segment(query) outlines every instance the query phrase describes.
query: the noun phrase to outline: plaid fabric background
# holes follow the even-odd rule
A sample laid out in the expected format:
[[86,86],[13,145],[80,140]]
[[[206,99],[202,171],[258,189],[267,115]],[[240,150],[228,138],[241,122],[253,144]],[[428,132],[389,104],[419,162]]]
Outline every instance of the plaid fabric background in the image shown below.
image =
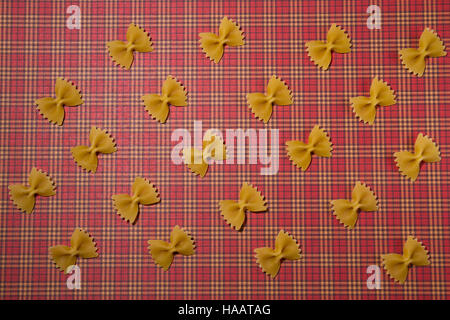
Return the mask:
[[[424,77],[411,76],[399,61],[398,49],[418,46],[418,39],[425,26],[435,29],[446,45],[450,47],[450,3],[446,1],[195,1],[2,1],[0,20],[0,180],[0,299],[447,299],[450,293],[449,175],[450,131],[450,56],[428,60]],[[261,176],[260,165],[213,165],[203,180],[171,160],[171,133],[178,128],[193,130],[194,120],[201,120],[205,128],[276,128],[280,130],[280,167],[277,175]],[[430,250],[431,266],[411,268],[405,285],[395,284],[382,269],[381,290],[367,290],[367,265],[381,265],[380,254],[401,251],[405,240],[412,233]],[[81,271],[81,290],[67,290],[66,276],[55,268],[48,255],[49,246],[68,243],[75,227],[83,227],[96,239],[100,258],[78,261]],[[257,186],[268,200],[269,212],[249,215],[243,232],[234,232],[219,214],[218,200],[237,199],[240,186],[245,180]],[[376,213],[361,213],[355,230],[346,230],[331,213],[329,200],[349,197],[357,179],[369,184],[378,196],[380,208]],[[125,223],[114,211],[110,195],[129,192],[136,175],[147,177],[158,187],[162,200],[158,205],[142,208],[135,226]],[[75,82],[86,101],[81,107],[67,108],[64,126],[53,126],[39,114],[33,100],[53,94],[55,79],[61,75]],[[334,147],[332,159],[315,157],[306,173],[293,166],[285,154],[285,140],[304,139],[315,124],[320,124],[330,134]],[[418,180],[413,184],[399,174],[392,155],[396,150],[411,149],[419,131],[429,135],[439,144],[443,160],[422,167]],[[38,197],[35,211],[30,215],[19,212],[8,197],[8,184],[25,182],[33,165],[49,173],[57,184],[57,195],[50,198]],[[255,119],[246,105],[246,93],[262,91],[273,73],[285,80],[294,93],[294,106],[274,108],[274,113],[267,126]],[[172,109],[166,125],[150,119],[140,99],[143,94],[159,92],[163,81],[170,74],[178,78],[188,90],[189,107]],[[176,223],[190,231],[197,244],[195,257],[176,256],[168,273],[155,266],[147,250],[148,239],[167,239]],[[269,278],[256,264],[253,249],[263,246],[272,246],[280,228],[290,232],[302,246],[302,260],[284,262],[276,279]],[[374,126],[361,124],[350,110],[349,97],[367,94],[373,77],[380,76],[397,92],[397,105],[379,109]],[[150,53],[137,53],[130,71],[114,66],[106,50],[106,41],[124,39],[129,22],[135,22],[151,34],[155,50]],[[353,43],[351,54],[335,54],[329,71],[320,71],[309,59],[305,50],[305,41],[323,39],[332,22],[344,26]],[[246,34],[246,46],[225,49],[225,55],[217,66],[204,56],[198,41],[200,32],[216,32],[223,15],[234,19]],[[118,153],[99,156],[99,168],[96,174],[88,174],[74,163],[69,148],[88,143],[89,128],[93,125],[108,129],[117,141]],[[368,30],[366,8],[373,3],[382,9],[382,30]],[[66,28],[67,7],[73,4],[81,7],[81,30]]]

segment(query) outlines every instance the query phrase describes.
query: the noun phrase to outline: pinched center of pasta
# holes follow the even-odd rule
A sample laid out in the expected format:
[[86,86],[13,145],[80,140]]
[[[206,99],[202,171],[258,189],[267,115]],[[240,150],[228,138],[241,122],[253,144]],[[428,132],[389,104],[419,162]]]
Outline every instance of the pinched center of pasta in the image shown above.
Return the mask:
[[135,44],[131,42],[128,42],[126,46],[126,50],[129,52],[134,51],[135,47]]
[[91,145],[88,149],[88,152],[91,153],[98,153],[99,149],[99,147],[98,146],[94,144],[95,145]]
[[351,203],[352,208],[356,211],[357,210],[358,210],[362,207],[363,203],[362,205],[361,202],[358,198],[357,200],[353,200]]

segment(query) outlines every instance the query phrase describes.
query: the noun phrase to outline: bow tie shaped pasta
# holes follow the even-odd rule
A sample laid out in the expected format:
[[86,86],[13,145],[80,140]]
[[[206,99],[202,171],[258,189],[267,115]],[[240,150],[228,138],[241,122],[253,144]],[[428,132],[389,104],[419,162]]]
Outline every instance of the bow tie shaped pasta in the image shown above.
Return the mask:
[[144,178],[140,177],[136,177],[133,183],[132,187],[132,191],[133,195],[131,196],[127,194],[118,194],[112,196],[114,207],[119,215],[125,220],[133,224],[137,217],[139,210],[139,204],[146,205],[151,205],[160,202],[159,194],[157,192],[156,188],[148,181]]
[[335,200],[331,201],[333,213],[340,222],[350,229],[354,228],[355,225],[358,218],[358,212],[361,211],[369,212],[378,210],[377,199],[373,191],[369,187],[362,183],[358,181],[355,185],[352,191],[352,199],[350,200],[343,199]]
[[184,161],[187,166],[193,173],[202,177],[206,175],[209,165],[212,160],[217,161],[221,161],[226,160],[226,147],[220,137],[214,135],[207,132],[203,141],[202,150],[195,148],[184,148],[183,153]]
[[221,200],[219,203],[221,214],[228,224],[230,224],[233,229],[240,230],[245,222],[246,216],[246,211],[258,213],[258,212],[262,212],[267,210],[266,202],[260,192],[254,187],[246,182],[244,182],[241,188],[239,196],[239,201],[229,200]]
[[351,98],[350,100],[353,110],[357,117],[361,119],[365,123],[373,124],[376,114],[376,106],[390,106],[396,103],[394,91],[390,87],[387,83],[375,77],[372,81],[370,89],[370,97],[360,96]]
[[410,179],[414,182],[417,178],[419,174],[420,170],[420,165],[422,161],[430,163],[435,162],[439,162],[441,159],[438,145],[433,142],[428,136],[425,136],[421,133],[419,133],[416,139],[414,147],[414,153],[407,151],[402,151],[394,153],[395,160],[396,164],[399,169],[400,173]]
[[327,34],[327,41],[310,41],[306,43],[307,52],[312,62],[324,70],[328,69],[331,62],[332,56],[331,52],[333,51],[339,53],[347,53],[351,51],[351,41],[349,37],[343,29],[335,24],[332,24]]
[[67,274],[67,268],[70,266],[75,265],[78,257],[84,258],[86,259],[99,257],[98,256],[96,244],[91,236],[85,231],[77,227],[74,231],[71,237],[71,242],[70,246],[60,245],[54,246],[49,249],[51,257],[54,262],[59,269]]
[[402,255],[393,253],[389,254],[385,254],[381,256],[383,261],[383,265],[387,272],[390,277],[396,281],[402,284],[405,282],[407,277],[409,268],[411,265],[418,266],[426,266],[430,264],[427,250],[425,248],[418,240],[411,236],[408,236],[407,240],[404,245]]
[[297,260],[301,258],[301,250],[295,239],[287,233],[285,231],[281,230],[277,236],[275,242],[275,249],[268,247],[264,247],[255,249],[257,263],[264,272],[269,275],[273,278],[275,278],[279,271],[281,264],[282,260]]
[[152,43],[149,34],[142,29],[138,26],[134,24],[130,24],[127,30],[126,37],[127,41],[125,42],[118,40],[111,41],[106,44],[108,48],[110,56],[115,63],[126,69],[130,69],[134,59],[133,51],[142,52],[149,52],[153,51]]
[[272,113],[273,105],[284,106],[292,105],[293,102],[292,97],[292,93],[289,89],[286,83],[276,76],[272,76],[266,88],[266,93],[251,93],[247,95],[247,102],[252,112],[257,119],[261,120],[265,123],[267,123],[271,117]]
[[306,171],[310,164],[311,160],[313,154],[323,157],[331,157],[332,145],[329,137],[326,132],[317,125],[312,129],[309,135],[307,144],[296,140],[286,141],[287,151],[289,158],[296,166],[304,171]]
[[425,71],[426,63],[426,58],[431,57],[441,57],[446,56],[445,46],[435,31],[431,30],[433,29],[426,28],[422,33],[419,40],[419,45],[418,49],[412,48],[403,49],[399,51],[400,58],[405,68],[410,72],[417,76],[421,77]]
[[64,106],[74,107],[80,105],[84,103],[80,92],[74,84],[63,78],[57,78],[55,85],[55,98],[49,97],[45,97],[35,100],[35,104],[37,104],[37,108],[42,116],[46,119],[53,124],[62,125],[64,121],[65,115],[65,111]]
[[185,88],[173,77],[169,75],[164,82],[162,87],[162,91],[161,95],[155,94],[148,94],[141,97],[145,105],[145,109],[151,117],[157,120],[162,123],[165,123],[168,117],[169,113],[169,105],[181,107],[187,106],[187,94]]
[[243,33],[240,28],[235,22],[225,16],[220,23],[219,32],[218,37],[216,34],[208,32],[199,34],[200,38],[200,45],[203,51],[208,58],[216,63],[220,61],[223,55],[225,45],[232,46],[241,46],[245,44],[244,39]]
[[194,248],[195,250],[194,242],[188,233],[177,225],[173,229],[170,235],[170,242],[159,240],[148,240],[149,247],[148,248],[151,255],[155,263],[166,271],[168,270],[173,261],[174,255],[177,253],[185,256],[189,256],[195,253]]
[[28,178],[28,182],[29,186],[21,184],[13,184],[8,186],[10,192],[10,197],[14,204],[22,211],[30,214],[33,210],[35,205],[35,197],[36,195],[48,197],[56,194],[55,190],[55,186],[50,177],[44,172],[37,169],[33,167],[30,173]]
[[81,167],[89,172],[95,173],[97,169],[98,164],[98,160],[97,153],[109,154],[117,151],[116,145],[113,139],[106,130],[102,130],[93,126],[90,131],[89,139],[91,144],[90,146],[86,146],[82,145],[74,147],[71,150],[72,155],[77,164]]

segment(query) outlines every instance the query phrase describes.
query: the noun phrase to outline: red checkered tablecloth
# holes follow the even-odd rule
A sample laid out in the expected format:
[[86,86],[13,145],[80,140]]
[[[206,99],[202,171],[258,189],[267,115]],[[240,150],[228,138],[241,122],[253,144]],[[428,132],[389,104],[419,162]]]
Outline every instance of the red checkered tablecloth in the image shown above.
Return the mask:
[[[425,26],[436,30],[446,45],[450,47],[450,3],[446,1],[162,1],[16,1],[0,3],[0,299],[448,299],[450,295],[449,159],[450,147],[450,56],[428,60],[424,77],[411,76],[399,61],[398,49],[418,46],[418,39]],[[193,130],[195,120],[202,121],[203,129],[280,129],[280,163],[277,175],[260,175],[261,164],[213,165],[203,180],[171,160],[171,133],[178,128]],[[405,285],[395,284],[382,269],[380,290],[368,290],[366,267],[381,264],[381,253],[400,252],[408,235],[415,235],[429,249],[431,266],[411,268]],[[49,246],[68,243],[75,227],[83,227],[95,238],[99,251],[99,259],[80,259],[81,290],[68,290],[66,276],[55,268],[48,255]],[[219,214],[218,200],[237,199],[240,186],[245,180],[257,186],[268,200],[269,212],[249,215],[243,232],[232,230]],[[142,208],[135,226],[125,223],[114,211],[110,195],[129,192],[132,182],[140,174],[156,184],[163,200],[157,205]],[[332,216],[329,201],[349,197],[354,183],[360,180],[370,185],[380,199],[378,212],[362,213],[355,229],[347,230]],[[78,85],[86,102],[80,107],[67,108],[63,127],[52,125],[39,114],[33,100],[53,94],[55,80],[62,75]],[[166,125],[153,121],[145,111],[140,98],[145,93],[157,93],[168,74],[177,77],[188,89],[189,107],[172,109]],[[285,154],[285,140],[304,139],[316,123],[328,131],[334,145],[332,159],[315,157],[306,173],[293,166]],[[9,199],[8,184],[25,182],[33,165],[49,173],[57,184],[57,195],[49,198],[39,197],[33,214],[20,213]],[[155,266],[147,250],[148,239],[168,239],[172,227],[177,224],[188,229],[196,240],[196,254],[191,257],[178,256],[167,273]],[[440,145],[442,161],[424,165],[415,184],[400,175],[393,159],[393,152],[412,148],[419,131],[429,135]],[[274,114],[267,125],[255,119],[246,105],[246,93],[262,91],[273,73],[286,81],[293,92],[294,104],[288,107],[274,107]],[[302,260],[283,262],[279,275],[271,280],[256,264],[253,249],[263,246],[272,246],[280,228],[290,232],[302,246]],[[356,119],[349,104],[349,97],[367,94],[373,76],[380,76],[397,92],[397,105],[378,109],[375,125],[365,125]],[[329,71],[320,71],[309,59],[305,50],[305,41],[323,39],[332,22],[343,26],[353,40],[351,54],[335,54]],[[130,71],[114,66],[107,52],[106,41],[124,38],[130,22],[143,26],[152,36],[154,52],[136,54]],[[100,156],[98,172],[90,175],[74,163],[69,148],[88,143],[88,133],[92,125],[108,129],[117,141],[118,153]],[[227,47],[221,63],[215,64],[205,57],[198,43],[200,32],[216,32],[223,15],[236,20],[246,35],[246,45],[235,48]],[[368,30],[366,8],[373,3],[381,8],[382,20],[381,30]],[[66,28],[66,8],[73,4],[81,8],[81,30]]]

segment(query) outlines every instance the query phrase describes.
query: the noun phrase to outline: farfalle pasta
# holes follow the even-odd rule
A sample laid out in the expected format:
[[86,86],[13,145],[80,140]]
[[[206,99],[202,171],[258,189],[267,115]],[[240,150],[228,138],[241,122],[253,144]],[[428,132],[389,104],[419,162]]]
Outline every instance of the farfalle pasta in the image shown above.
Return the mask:
[[287,153],[289,158],[296,166],[304,171],[306,171],[310,164],[311,160],[313,154],[323,157],[331,157],[332,145],[329,137],[325,131],[317,125],[311,130],[308,139],[308,143],[296,140],[286,141]]
[[160,202],[160,198],[158,193],[155,187],[146,179],[142,177],[136,177],[133,183],[132,188],[132,195],[124,194],[118,194],[112,196],[114,207],[117,212],[124,220],[129,222],[133,224],[138,216],[139,210],[139,205],[143,205],[148,206]]
[[187,93],[184,87],[173,77],[169,75],[163,84],[162,89],[161,95],[157,94],[147,94],[141,97],[145,105],[145,109],[151,117],[157,120],[162,123],[165,123],[168,117],[170,109],[169,110],[169,105],[180,107],[184,107],[187,106]]
[[257,119],[261,120],[265,123],[267,123],[271,117],[272,113],[273,105],[284,106],[292,105],[293,101],[292,97],[292,93],[289,89],[286,83],[276,76],[272,76],[268,83],[265,93],[251,93],[247,95],[247,102],[252,112]]
[[205,55],[212,61],[218,63],[221,59],[223,55],[225,45],[230,46],[241,46],[245,44],[244,39],[243,33],[238,25],[232,20],[224,17],[220,24],[219,31],[219,35],[210,32],[204,33],[199,33],[200,39],[200,45]]
[[76,163],[81,167],[89,172],[95,173],[97,169],[98,163],[98,153],[109,154],[117,151],[116,145],[113,138],[111,136],[106,130],[103,130],[93,126],[90,131],[89,139],[91,146],[86,146],[82,145],[74,147],[71,150],[72,155]]
[[415,181],[419,175],[421,162],[427,162],[429,163],[438,162],[441,160],[439,148],[437,144],[432,141],[432,139],[425,135],[425,136],[421,133],[419,133],[416,139],[414,147],[414,153],[404,150],[406,151],[395,152],[394,155],[396,164],[401,174],[407,177],[413,181]]
[[60,245],[54,246],[49,249],[51,257],[56,266],[62,271],[67,273],[68,266],[69,267],[76,264],[78,257],[86,259],[99,257],[98,256],[96,244],[91,236],[85,231],[77,227],[74,231],[71,237],[70,246]]
[[209,167],[209,163],[212,163],[214,161],[221,161],[226,160],[226,147],[224,143],[221,138],[216,135],[212,134],[209,131],[205,133],[204,139],[202,145],[202,150],[194,147],[184,148],[183,153],[184,162],[191,172],[201,177],[205,176],[207,172]]
[[310,41],[306,42],[307,53],[311,60],[316,65],[320,67],[321,69],[326,70],[328,69],[332,59],[332,52],[341,53],[349,53],[351,50],[351,41],[344,29],[339,26],[333,23],[328,32],[326,41]]
[[267,210],[266,202],[260,192],[254,187],[246,182],[244,182],[241,188],[238,201],[230,200],[221,200],[219,203],[221,214],[227,223],[233,228],[237,230],[240,230],[244,224],[246,217],[246,212],[253,212],[257,213],[262,212]]
[[9,190],[10,197],[14,204],[22,211],[27,213],[31,213],[35,207],[36,195],[47,197],[55,195],[56,193],[55,189],[56,189],[55,185],[49,176],[44,172],[38,169],[33,167],[28,177],[28,185],[18,184],[13,184],[8,186]]
[[402,63],[407,70],[417,76],[422,76],[425,70],[426,64],[426,59],[430,57],[441,57],[446,56],[445,46],[435,31],[429,28],[425,28],[420,37],[419,41],[419,45],[418,49],[412,48],[403,49],[399,51],[400,58]]
[[195,247],[194,242],[188,232],[176,225],[173,229],[170,235],[170,241],[168,242],[160,240],[148,240],[149,247],[148,248],[149,252],[153,259],[155,263],[166,271],[168,270],[173,261],[174,254],[180,254],[186,256],[194,255],[195,251]]
[[55,97],[45,97],[34,100],[41,115],[48,120],[52,124],[62,125],[64,121],[65,115],[65,106],[72,107],[78,106],[84,103],[80,92],[74,84],[63,78],[57,78],[55,85]]
[[277,236],[275,242],[275,248],[265,247],[255,249],[257,263],[264,272],[269,275],[273,278],[275,278],[279,271],[281,264],[282,260],[297,260],[301,258],[301,250],[295,239],[282,229]]
[[353,111],[359,119],[361,119],[365,123],[373,124],[376,116],[376,111],[377,106],[390,106],[396,104],[395,94],[389,85],[385,82],[375,77],[372,81],[370,89],[370,97],[362,96],[354,97],[350,99],[350,101]]
[[148,33],[138,26],[132,23],[129,26],[127,30],[126,37],[127,41],[125,42],[118,40],[111,41],[107,43],[109,54],[115,64],[120,66],[126,69],[130,69],[134,59],[134,51],[141,52],[149,52],[153,51],[152,42]]
[[381,256],[383,265],[388,275],[397,282],[402,284],[406,281],[408,274],[409,268],[412,266],[426,266],[430,264],[428,253],[423,244],[413,237],[409,235],[404,245],[403,250],[403,254],[389,253],[391,254],[385,254]]
[[354,228],[358,218],[358,214],[360,211],[369,212],[378,211],[377,198],[374,193],[369,187],[362,183],[358,181],[355,185],[352,191],[352,195],[351,200],[343,199],[335,200],[331,201],[333,213],[339,221],[346,227],[350,229]]

